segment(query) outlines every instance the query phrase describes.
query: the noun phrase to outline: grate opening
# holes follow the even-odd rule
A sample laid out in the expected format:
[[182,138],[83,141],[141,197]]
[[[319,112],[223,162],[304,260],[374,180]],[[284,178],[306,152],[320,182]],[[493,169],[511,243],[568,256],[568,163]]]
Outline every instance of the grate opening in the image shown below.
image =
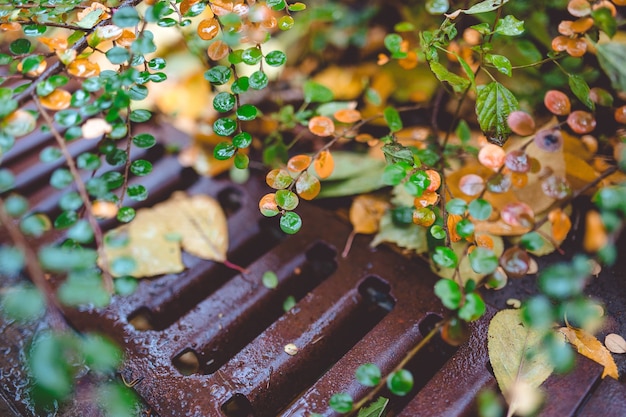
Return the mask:
[[234,214],[241,209],[244,198],[242,191],[234,187],[230,186],[220,191],[217,195],[217,199],[225,213],[226,217],[230,217]]
[[[392,394],[385,388],[380,395],[390,399],[388,408],[390,415],[397,415],[437,373],[441,368],[454,354],[458,349],[458,347],[453,347],[444,342],[438,334],[406,365],[405,369],[409,370],[413,375],[414,379],[414,385],[412,390],[405,397],[399,397]],[[419,326],[420,333],[424,336],[428,334],[442,319],[441,315],[431,313],[427,315],[420,321]]]
[[[172,278],[168,284],[162,287],[162,291],[151,299],[149,305],[143,306],[151,314],[147,315],[151,329],[158,330],[164,330],[227,282],[238,274],[238,271],[215,262],[202,260],[187,254],[183,254],[183,262],[188,268],[184,273],[173,276],[168,276],[163,278]],[[243,267],[247,267],[264,254],[274,248],[286,236],[266,235],[260,226],[256,233],[243,242],[236,248],[228,254],[228,261]],[[133,312],[130,316],[134,316],[137,312]]]
[[221,409],[226,417],[254,417],[252,406],[250,402],[244,395],[240,394],[235,394],[227,401],[222,405]]
[[130,315],[129,314],[128,321],[136,330],[144,331],[149,330],[153,330],[152,322],[151,313],[149,309],[145,307],[141,307]]
[[225,337],[220,333],[201,349],[206,363],[201,371],[205,374],[212,374],[218,370],[245,346],[253,340],[269,326],[284,314],[282,303],[285,298],[290,295],[298,301],[328,278],[337,268],[336,259],[336,251],[325,243],[318,242],[305,252],[304,256],[298,258],[293,262],[286,264],[286,270],[275,271],[280,279],[277,289],[266,291],[267,296],[257,300],[253,305],[237,314],[236,329],[230,328],[225,333],[231,333]]
[[197,354],[194,350],[190,349],[186,349],[178,355],[173,358],[172,362],[174,366],[181,374],[186,376],[194,374],[198,371],[200,364],[199,359]]
[[396,303],[379,303],[377,299],[369,295],[374,293],[388,301],[387,295],[392,300],[389,292],[390,287],[384,280],[377,276],[369,276],[362,280],[356,291],[357,304],[351,308],[347,315],[333,318],[339,322],[323,338],[315,341],[314,345],[319,347],[312,349],[307,358],[297,363],[289,372],[288,384],[280,389],[280,397],[285,400],[274,410],[257,410],[260,416],[269,416],[280,415],[292,402],[296,397],[304,392],[327,372],[342,357],[349,351],[361,340],[390,312],[387,307]]

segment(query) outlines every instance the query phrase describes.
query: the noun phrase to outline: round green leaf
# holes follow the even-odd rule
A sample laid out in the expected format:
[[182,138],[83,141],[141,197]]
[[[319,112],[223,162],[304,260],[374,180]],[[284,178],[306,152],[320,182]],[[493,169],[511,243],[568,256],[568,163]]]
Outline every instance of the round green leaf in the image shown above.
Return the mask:
[[361,385],[369,387],[373,387],[377,385],[380,381],[382,377],[381,371],[378,366],[372,363],[368,363],[362,365],[357,368],[355,375],[356,379]]
[[262,277],[262,282],[265,287],[269,289],[274,289],[277,287],[278,283],[278,278],[275,272],[271,271],[265,271]]
[[21,55],[29,53],[31,47],[31,43],[28,39],[22,38],[20,38],[10,43],[9,48],[10,52],[15,55]]
[[214,85],[222,85],[228,82],[231,78],[232,72],[227,66],[218,65],[206,71],[204,74],[205,79]]
[[89,152],[85,152],[77,157],[76,161],[78,168],[89,170],[97,170],[101,165],[101,161],[99,156],[95,154]]
[[94,234],[92,229],[87,220],[79,220],[67,231],[67,237],[80,243],[88,243],[93,242]]
[[234,95],[226,92],[220,92],[214,97],[213,102],[213,108],[219,112],[227,112],[233,109],[236,103],[236,99]]
[[74,110],[69,109],[65,109],[57,112],[54,116],[55,121],[62,127],[69,127],[78,125],[82,122],[82,118],[79,112]]
[[64,211],[54,220],[54,227],[57,229],[64,229],[69,227],[75,224],[78,220],[78,214],[74,211]]
[[353,402],[352,398],[349,394],[345,393],[336,393],[330,398],[329,402],[329,406],[335,411],[339,413],[346,413],[351,411],[353,407]]
[[150,134],[146,133],[135,135],[132,139],[134,145],[140,148],[147,149],[152,147],[156,144],[156,140],[154,136]]
[[115,148],[104,157],[107,163],[113,166],[121,166],[125,164],[128,158],[128,155],[124,149]]
[[434,290],[435,294],[440,298],[442,302],[445,307],[452,310],[456,310],[460,305],[462,298],[462,290],[457,282],[453,280],[449,279],[440,279],[435,285]]
[[16,275],[21,271],[25,264],[25,259],[23,254],[21,250],[17,248],[10,246],[0,246],[0,271],[4,271],[1,273],[8,275]]
[[50,178],[50,185],[58,189],[62,189],[72,184],[73,180],[73,176],[69,170],[65,168],[57,168],[52,174]]
[[109,49],[105,54],[110,63],[114,65],[120,65],[126,62],[130,58],[130,54],[128,50],[122,47],[114,47]]
[[142,185],[138,184],[134,185],[132,185],[128,187],[127,192],[129,197],[134,200],[137,201],[142,201],[146,200],[148,196],[148,192],[146,188]]
[[22,196],[16,194],[12,194],[5,198],[4,204],[4,208],[8,215],[15,218],[19,217],[27,211],[28,207],[28,200]]
[[445,268],[455,268],[458,263],[458,258],[455,252],[450,248],[443,246],[437,246],[432,256],[434,262],[439,266]]
[[281,51],[276,50],[269,52],[265,57],[265,61],[269,66],[276,67],[280,66],[286,63],[287,58],[285,54]]
[[484,314],[486,310],[486,306],[483,300],[479,294],[474,292],[466,294],[464,303],[459,309],[458,314],[460,318],[468,322],[477,320],[479,318]]
[[64,194],[59,201],[59,207],[63,210],[78,210],[84,204],[78,192],[72,190],[71,192]]
[[41,151],[39,155],[40,161],[44,163],[48,163],[57,161],[63,156],[61,151],[58,147],[54,146],[48,146]]
[[249,121],[253,120],[257,117],[258,113],[258,108],[255,106],[251,104],[245,104],[243,105],[237,109],[236,113],[239,120],[245,121]]
[[428,175],[425,171],[421,171],[421,170],[410,176],[408,180],[405,185],[406,190],[412,195],[417,197],[421,196],[426,189],[430,184],[430,179]]
[[229,136],[233,134],[236,130],[237,126],[237,122],[235,120],[228,118],[219,118],[214,122],[213,127],[214,133],[220,136]]
[[111,271],[113,274],[118,276],[123,275],[131,275],[134,270],[136,269],[137,265],[135,259],[129,256],[120,256],[120,257],[113,259],[111,263]]
[[254,89],[259,90],[263,89],[267,86],[269,81],[268,77],[264,72],[260,71],[256,71],[250,75],[249,80],[249,86]]
[[405,168],[398,164],[386,165],[382,177],[382,182],[387,185],[391,185],[394,186],[399,184],[406,176],[406,172]]
[[126,27],[132,27],[136,26],[139,22],[139,17],[138,13],[134,7],[125,6],[127,7],[122,7],[116,10],[114,14],[112,19],[114,24],[119,27],[125,28]]
[[533,231],[525,234],[521,237],[520,242],[520,246],[530,251],[535,251],[540,249],[545,243],[545,239],[538,233]]
[[147,175],[151,172],[153,167],[151,162],[141,159],[139,159],[132,162],[130,166],[130,171],[135,175],[139,176],[143,176]]
[[1,303],[3,312],[13,319],[21,321],[29,321],[38,319],[44,314],[46,305],[44,296],[38,289],[31,285],[22,285],[20,286],[12,287],[5,289],[1,299]]
[[3,168],[4,169],[0,169],[0,192],[3,192],[9,190],[14,187],[15,179],[14,175],[13,174],[9,169]]
[[131,295],[135,291],[138,286],[138,280],[130,276],[125,276],[114,279],[114,284],[115,292],[120,295],[125,296]]
[[233,137],[232,139],[232,143],[235,147],[240,148],[246,148],[250,146],[252,142],[252,136],[247,132],[241,132]]
[[235,155],[236,151],[236,147],[232,143],[227,141],[224,141],[217,144],[214,149],[213,154],[216,159],[221,160],[226,160],[231,158]]
[[547,329],[551,327],[556,320],[555,307],[545,295],[537,295],[527,300],[524,304],[522,311],[522,316],[525,322],[536,328],[542,328]]
[[138,110],[133,110],[130,115],[130,119],[132,122],[139,123],[145,122],[149,120],[152,116],[152,114],[150,111],[143,109],[136,109]]
[[411,390],[413,388],[414,382],[412,373],[404,369],[395,372],[390,375],[387,380],[387,386],[392,393],[399,396],[404,396],[408,394]]
[[471,216],[477,220],[487,220],[491,215],[492,211],[492,207],[490,203],[484,199],[480,198],[474,200],[470,202],[469,207],[469,212]]
[[292,210],[296,208],[299,202],[298,196],[293,192],[285,189],[281,189],[276,191],[275,198],[277,204],[282,208],[286,210]]
[[459,236],[463,238],[467,238],[473,235],[475,228],[474,224],[468,219],[467,218],[460,220],[456,225],[456,231]]
[[245,169],[248,167],[249,163],[249,159],[248,155],[241,153],[237,152],[234,159],[234,164],[236,168],[241,169]]
[[242,76],[234,82],[231,86],[231,90],[233,94],[240,94],[244,93],[249,89],[250,85],[249,81],[249,77],[245,76]]
[[106,188],[108,191],[112,191],[122,186],[124,182],[124,177],[122,173],[114,171],[110,171],[105,173],[101,176],[102,181],[106,184]]
[[300,217],[297,213],[289,211],[282,215],[280,221],[280,227],[282,231],[288,234],[293,234],[297,233],[300,229],[302,225],[302,221]]
[[498,266],[498,258],[492,250],[482,247],[476,247],[469,255],[470,264],[473,271],[479,274],[490,274],[494,272]]
[[250,65],[254,65],[258,63],[262,58],[262,53],[258,48],[254,47],[251,47],[245,50],[244,50],[241,56],[242,61],[247,64]]
[[430,229],[430,235],[436,239],[442,240],[446,237],[446,233],[443,227],[439,225],[435,224]]
[[122,207],[118,210],[117,217],[118,221],[122,222],[123,223],[127,223],[131,221],[135,218],[136,212],[134,208],[124,206],[126,207]]
[[24,234],[29,235],[35,237],[40,237],[47,231],[51,229],[51,223],[47,216],[43,214],[35,214],[27,217],[23,219],[20,223],[20,229]]

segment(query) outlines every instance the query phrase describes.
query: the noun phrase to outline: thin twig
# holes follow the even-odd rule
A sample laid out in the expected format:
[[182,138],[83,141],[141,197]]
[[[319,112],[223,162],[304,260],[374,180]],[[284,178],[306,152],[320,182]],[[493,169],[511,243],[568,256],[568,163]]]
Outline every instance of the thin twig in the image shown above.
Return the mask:
[[41,115],[44,119],[63,154],[73,178],[78,192],[85,207],[85,213],[88,221],[94,233],[99,258],[103,265],[102,270],[103,284],[106,291],[112,294],[114,287],[112,278],[107,269],[108,265],[106,254],[104,250],[103,237],[102,231],[98,223],[93,214],[93,208],[84,183],[81,178],[74,160],[67,147],[64,139],[55,126],[53,119],[43,107],[40,102],[37,96],[33,94],[32,98]]

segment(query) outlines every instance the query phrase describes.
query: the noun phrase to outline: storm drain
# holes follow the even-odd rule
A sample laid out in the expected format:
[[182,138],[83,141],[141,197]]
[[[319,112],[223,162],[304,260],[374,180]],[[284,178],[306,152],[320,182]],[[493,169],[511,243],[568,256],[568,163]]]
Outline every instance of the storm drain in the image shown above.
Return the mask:
[[[217,263],[184,254],[185,272],[142,280],[136,292],[128,297],[115,297],[106,309],[68,309],[64,312],[70,324],[80,330],[94,330],[109,335],[124,347],[127,357],[121,373],[127,380],[141,379],[134,389],[159,416],[253,417],[336,415],[327,405],[332,393],[349,392],[356,400],[367,394],[367,389],[356,382],[354,372],[363,363],[376,363],[385,374],[391,371],[446,313],[431,290],[436,279],[424,264],[408,260],[388,249],[370,250],[367,237],[357,236],[347,259],[339,255],[352,228],[319,207],[302,204],[298,210],[305,222],[301,232],[289,237],[281,233],[274,219],[263,218],[258,211],[258,198],[269,190],[256,178],[241,186],[226,180],[201,178],[189,169],[184,169],[162,146],[146,151],[133,151],[133,158],[145,158],[154,162],[154,172],[140,181],[150,190],[150,198],[140,205],[151,206],[177,190],[214,196],[227,212],[230,241],[228,260],[246,268],[244,275]],[[390,395],[390,414],[404,417],[427,416],[475,415],[475,397],[481,389],[496,388],[486,350],[488,316],[472,325],[472,338],[457,350],[435,339],[407,365],[417,379],[413,391],[403,398]],[[545,384],[548,401],[541,414],[547,416],[625,415],[626,399],[623,388],[617,381],[600,379],[602,367],[581,357],[574,372],[565,376],[552,376]],[[39,134],[20,140],[2,162],[17,173],[17,190],[28,197],[34,212],[46,212],[54,219],[61,194],[44,185],[55,166],[36,163],[37,150],[53,143],[49,137]],[[156,138],[184,143],[185,138],[170,128],[158,128]],[[265,271],[275,271],[279,285],[273,290],[263,286],[260,279]],[[88,140],[69,145],[74,157],[94,145]],[[14,399],[10,388],[4,387],[4,396],[22,415],[29,415]],[[282,303],[291,296],[296,304],[285,313]],[[102,227],[111,228],[114,222],[104,222]]]

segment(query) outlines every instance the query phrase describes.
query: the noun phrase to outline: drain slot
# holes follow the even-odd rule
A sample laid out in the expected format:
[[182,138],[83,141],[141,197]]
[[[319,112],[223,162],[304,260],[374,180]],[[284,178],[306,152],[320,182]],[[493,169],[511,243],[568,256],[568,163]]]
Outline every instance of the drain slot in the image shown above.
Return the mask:
[[[413,388],[406,396],[400,397],[394,395],[389,392],[387,388],[381,391],[380,395],[390,399],[387,409],[391,415],[397,415],[417,394],[456,352],[459,347],[453,347],[443,341],[438,333],[409,362],[405,368],[413,374],[414,378],[414,384]],[[427,335],[443,318],[436,314],[429,314],[419,322],[419,330],[423,337]]]
[[[294,358],[298,362],[294,363],[287,361],[280,370],[281,375],[280,382],[273,379],[271,383],[275,384],[274,398],[279,396],[275,393],[279,390],[281,403],[274,409],[256,409],[258,417],[268,417],[278,415],[287,408],[295,398],[306,390],[351,349],[386,316],[395,305],[395,301],[390,292],[390,286],[383,280],[376,276],[370,276],[365,278],[349,298],[344,297],[332,310],[327,312],[328,317],[319,318],[318,323],[327,322],[329,327],[311,343],[303,348]],[[280,384],[284,384],[279,388],[275,386]]]
[[[162,287],[163,291],[152,297],[148,303],[129,315],[129,321],[139,313],[145,316],[149,324],[149,329],[164,330],[227,282],[240,272],[215,262],[202,260],[187,254],[183,254],[183,263],[189,267],[185,272],[177,275],[169,275],[158,279],[165,281]],[[229,261],[245,268],[268,251],[274,248],[281,241],[270,237],[258,231],[242,243],[228,255]]]
[[250,417],[254,416],[252,406],[249,401],[244,395],[240,394],[235,394],[227,401],[222,405],[221,409],[226,417]]
[[[253,340],[275,321],[284,314],[283,301],[287,296],[292,296],[298,301],[329,277],[336,269],[336,251],[321,241],[308,248],[306,252],[287,262],[283,262],[280,269],[276,271],[279,281],[277,288],[272,290],[263,290],[259,288],[252,288],[241,299],[231,299],[232,309],[218,321],[222,329],[214,334],[209,334],[210,339],[204,343],[200,342],[201,347],[200,357],[203,364],[199,372],[205,374],[212,374],[218,370],[244,347]],[[225,288],[218,296],[223,296],[227,297],[230,290]]]

